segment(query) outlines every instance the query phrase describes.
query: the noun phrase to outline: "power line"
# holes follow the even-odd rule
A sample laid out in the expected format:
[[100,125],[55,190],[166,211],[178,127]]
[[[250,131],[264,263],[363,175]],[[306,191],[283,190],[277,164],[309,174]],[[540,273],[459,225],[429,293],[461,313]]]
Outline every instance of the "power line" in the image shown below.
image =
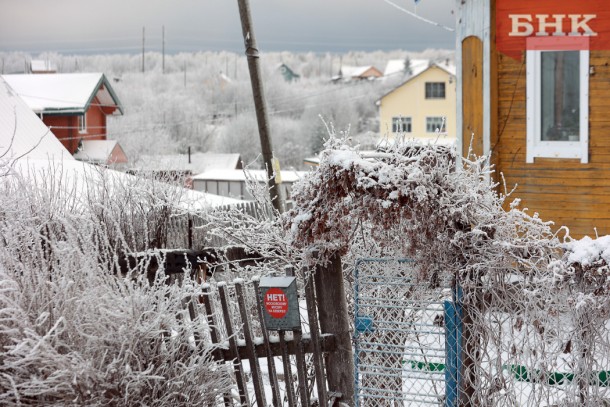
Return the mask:
[[427,23],[444,29],[448,31],[453,32],[456,30],[452,28],[431,20],[425,18],[417,14],[405,9],[402,7],[389,0],[384,0],[386,3],[407,14],[419,20]]

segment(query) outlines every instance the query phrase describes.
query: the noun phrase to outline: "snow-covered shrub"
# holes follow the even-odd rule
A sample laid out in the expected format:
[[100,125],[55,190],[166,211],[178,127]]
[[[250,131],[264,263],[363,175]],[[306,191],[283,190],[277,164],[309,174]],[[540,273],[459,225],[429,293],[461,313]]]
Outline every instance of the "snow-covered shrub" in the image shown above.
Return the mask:
[[454,151],[441,146],[421,146],[407,142],[397,144],[386,152],[366,156],[339,139],[331,138],[322,156],[319,169],[293,188],[295,207],[285,218],[285,228],[289,230],[292,242],[299,247],[317,246],[322,252],[336,251],[347,255],[352,243],[363,232],[378,245],[395,250],[390,255],[406,255],[418,261],[422,268],[423,277],[432,269],[453,273],[461,272],[465,275],[484,273],[494,270],[528,272],[524,264],[535,264],[542,269],[555,254],[559,241],[550,229],[550,224],[513,206],[507,211],[503,206],[507,197],[497,193],[487,177],[492,171],[481,158],[471,162],[463,159],[459,169]]
[[151,247],[169,211],[178,203],[179,196],[153,183],[135,183],[92,176],[84,186],[68,177],[51,177],[33,186],[33,179],[5,177],[0,186],[0,343],[0,405],[145,405],[149,406],[186,405],[206,405],[230,385],[227,373],[211,360],[211,347],[195,340],[195,331],[206,323],[199,318],[190,320],[183,301],[197,297],[201,288],[188,282],[181,285],[165,283],[163,270],[159,270],[156,278],[151,284],[142,270],[136,269],[124,274],[117,273],[116,267],[120,253]]

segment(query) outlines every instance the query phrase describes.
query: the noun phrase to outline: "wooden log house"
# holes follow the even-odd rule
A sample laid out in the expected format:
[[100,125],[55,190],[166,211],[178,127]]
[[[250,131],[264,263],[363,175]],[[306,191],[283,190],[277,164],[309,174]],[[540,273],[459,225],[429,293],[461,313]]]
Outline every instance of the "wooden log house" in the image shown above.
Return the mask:
[[458,142],[465,157],[470,146],[475,154],[489,156],[496,169],[496,181],[500,181],[500,172],[504,176],[508,190],[517,185],[515,196],[521,198],[521,207],[540,214],[542,219],[555,221],[555,230],[564,225],[568,227],[572,237],[592,236],[610,234],[610,71],[610,11],[605,0],[457,0],[458,14],[457,34],[458,120],[457,126]]

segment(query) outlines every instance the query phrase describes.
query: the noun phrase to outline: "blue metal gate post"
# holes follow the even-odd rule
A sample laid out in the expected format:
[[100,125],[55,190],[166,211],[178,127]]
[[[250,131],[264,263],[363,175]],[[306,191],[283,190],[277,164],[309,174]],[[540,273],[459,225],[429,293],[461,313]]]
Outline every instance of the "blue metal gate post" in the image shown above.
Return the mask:
[[459,399],[458,396],[460,381],[460,374],[462,347],[461,345],[462,339],[462,318],[461,295],[461,289],[458,287],[455,293],[453,300],[444,302],[445,339],[446,356],[445,373],[445,407],[457,407]]

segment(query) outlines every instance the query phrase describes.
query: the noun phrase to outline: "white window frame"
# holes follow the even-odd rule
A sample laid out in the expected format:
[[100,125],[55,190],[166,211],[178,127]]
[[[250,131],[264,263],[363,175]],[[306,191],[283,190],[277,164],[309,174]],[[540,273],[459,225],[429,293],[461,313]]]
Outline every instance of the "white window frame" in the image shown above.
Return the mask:
[[79,133],[87,133],[87,122],[86,113],[82,114],[84,115],[79,115],[78,118]]
[[[412,117],[402,116],[396,116],[392,117],[392,124],[391,122],[392,129],[392,133],[412,133],[413,122]],[[404,124],[408,124],[408,131],[403,131],[402,129]],[[395,122],[396,124],[397,131],[394,131],[394,126]]]
[[[438,133],[444,133],[445,121],[445,117],[443,116],[427,116],[425,119],[425,125],[426,133],[429,134],[436,134],[438,128]],[[428,123],[429,119],[440,119],[440,124],[439,126],[434,128],[433,131],[428,131]]]
[[[429,100],[432,99],[441,100],[446,99],[446,89],[447,87],[445,82],[439,81],[430,81],[425,83],[425,99]],[[430,94],[428,94],[428,86],[430,86]],[[440,96],[440,91],[442,88],[442,96]]]
[[[526,62],[526,88],[527,100],[526,104],[527,118],[527,140],[526,163],[533,163],[536,157],[553,158],[580,159],[580,163],[588,163],[589,133],[589,50],[588,37],[533,37],[527,39]],[[579,109],[579,141],[542,141],[541,136],[542,105],[541,56],[544,51],[579,51],[580,104]]]

